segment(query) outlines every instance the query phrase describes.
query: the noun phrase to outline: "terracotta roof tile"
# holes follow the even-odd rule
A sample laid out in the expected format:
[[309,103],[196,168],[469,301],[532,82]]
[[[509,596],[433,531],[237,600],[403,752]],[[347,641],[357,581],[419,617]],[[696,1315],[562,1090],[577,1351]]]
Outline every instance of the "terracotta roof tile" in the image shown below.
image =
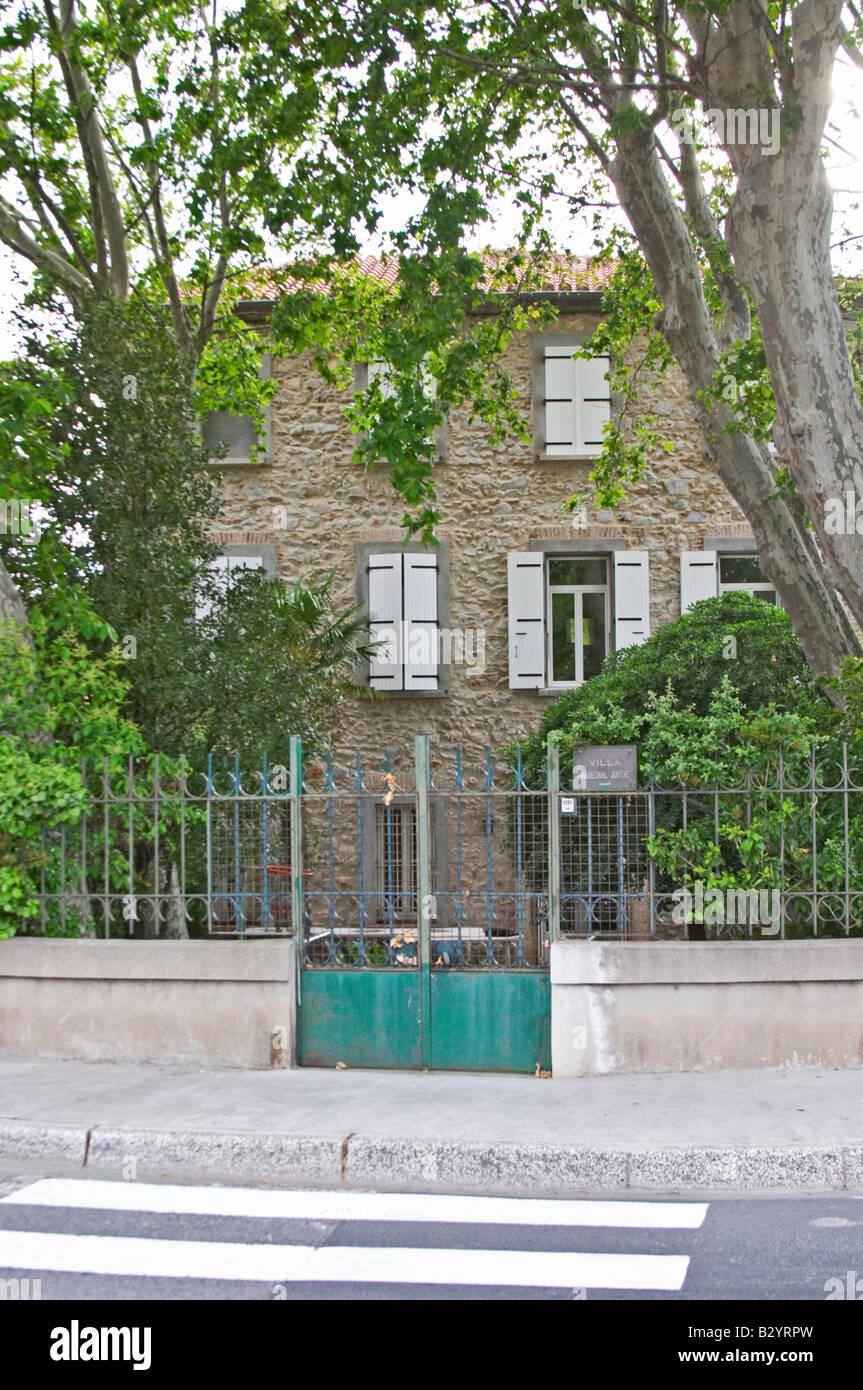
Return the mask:
[[[504,281],[493,286],[495,275],[506,262],[507,252],[493,250],[482,253],[488,271],[480,284],[482,289],[521,293],[538,292],[600,291],[610,283],[615,266],[608,262],[598,264],[591,258],[558,252],[541,257]],[[281,268],[269,265],[250,271],[243,284],[241,298],[248,300],[269,301],[296,292],[304,283],[322,292],[326,287],[326,278],[305,283],[291,274],[289,267]],[[362,273],[387,285],[393,286],[398,274],[398,257],[382,258],[372,255],[355,258]]]

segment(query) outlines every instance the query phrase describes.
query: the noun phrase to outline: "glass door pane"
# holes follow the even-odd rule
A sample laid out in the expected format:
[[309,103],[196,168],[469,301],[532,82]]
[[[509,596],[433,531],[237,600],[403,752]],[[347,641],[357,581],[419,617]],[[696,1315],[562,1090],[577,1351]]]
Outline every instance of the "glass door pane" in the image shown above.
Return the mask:
[[599,673],[607,653],[606,634],[606,601],[604,593],[583,593],[581,597],[582,613],[582,623],[583,680]]
[[571,593],[551,593],[551,679],[553,683],[566,682],[574,682],[576,678],[576,634],[575,630],[576,596]]

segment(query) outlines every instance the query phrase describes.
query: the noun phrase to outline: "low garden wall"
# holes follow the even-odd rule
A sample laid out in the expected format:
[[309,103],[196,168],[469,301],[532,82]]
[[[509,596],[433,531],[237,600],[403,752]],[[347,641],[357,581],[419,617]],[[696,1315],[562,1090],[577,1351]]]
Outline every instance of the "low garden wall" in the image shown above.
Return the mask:
[[126,941],[20,937],[0,942],[0,1049],[16,1053],[93,1060],[197,1060],[210,1064],[260,1068],[291,1065],[294,1054],[295,1022],[295,951],[293,941]]
[[841,1066],[863,1061],[863,939],[770,942],[556,942],[551,949],[552,1017],[552,1064],[555,1077],[626,1072],[685,1071],[731,1068]]

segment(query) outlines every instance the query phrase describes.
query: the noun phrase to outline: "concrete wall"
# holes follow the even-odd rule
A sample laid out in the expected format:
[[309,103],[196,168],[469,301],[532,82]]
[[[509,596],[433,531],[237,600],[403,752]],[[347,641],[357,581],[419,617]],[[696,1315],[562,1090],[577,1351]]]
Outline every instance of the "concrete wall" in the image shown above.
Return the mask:
[[191,1060],[238,1067],[291,1066],[295,1033],[295,950],[293,941],[113,941],[15,938],[0,942],[0,1049],[18,1053],[96,1060]]
[[863,1060],[863,941],[832,940],[791,942],[647,943],[559,942],[551,948],[552,1012],[552,1062],[555,1076],[594,1075],[616,1072],[689,1071],[729,1068],[842,1066]]

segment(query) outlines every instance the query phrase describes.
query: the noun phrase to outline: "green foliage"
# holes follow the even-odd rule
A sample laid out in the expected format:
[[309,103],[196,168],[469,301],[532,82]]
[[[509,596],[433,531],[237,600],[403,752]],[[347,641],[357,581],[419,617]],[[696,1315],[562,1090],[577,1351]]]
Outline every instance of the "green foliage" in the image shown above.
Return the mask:
[[649,723],[647,697],[660,698],[669,689],[683,708],[691,708],[697,717],[704,717],[724,677],[746,711],[773,704],[779,711],[815,709],[824,720],[835,719],[829,700],[822,694],[807,665],[787,614],[781,609],[738,591],[695,603],[686,613],[662,625],[644,643],[610,654],[599,675],[561,696],[544,714],[537,733],[522,745],[523,758],[532,765],[545,761],[544,747],[552,730],[572,735],[583,743],[599,744],[641,739]]
[[[819,893],[836,893],[836,934],[844,930],[844,799],[828,787],[841,785],[845,739],[851,767],[863,768],[863,663],[849,661],[841,683],[846,712],[836,709],[810,674],[785,612],[756,598],[734,592],[698,603],[640,645],[611,655],[600,674],[564,695],[546,713],[537,732],[519,746],[525,785],[541,787],[548,743],[559,745],[563,783],[566,787],[574,750],[582,745],[638,744],[640,783],[655,787],[655,828],[645,844],[655,868],[659,895],[701,884],[703,892],[783,890],[789,935],[810,933],[813,886],[812,819],[815,805]],[[849,840],[852,891],[863,892],[863,807],[851,798]],[[630,891],[640,891],[644,872],[643,845],[634,838],[625,851]],[[852,929],[863,930],[863,898],[851,902]],[[544,854],[532,870],[541,877],[545,870]],[[585,884],[575,883],[568,891],[584,891]]]
[[57,831],[78,823],[89,801],[81,767],[84,758],[113,760],[142,747],[139,733],[120,711],[125,691],[120,656],[93,657],[72,627],[56,630],[44,615],[34,610],[30,615],[30,641],[16,624],[8,624],[0,635],[0,936],[12,936],[20,923],[38,915],[36,896],[43,879],[49,892],[58,890],[60,855]]
[[195,711],[193,721],[177,730],[176,741],[195,759],[210,751],[241,753],[245,765],[258,763],[265,753],[274,758],[286,751],[289,734],[299,734],[310,748],[318,746],[326,723],[347,693],[358,693],[352,678],[356,662],[371,655],[366,617],[355,609],[341,610],[333,598],[333,574],[287,588],[256,571],[238,574],[230,589],[196,625],[203,652],[197,679],[190,672],[187,706]]
[[[383,462],[389,469],[395,491],[409,505],[402,522],[407,532],[435,545],[434,529],[441,517],[436,505],[434,431],[453,407],[469,403],[471,421],[482,420],[492,444],[512,433],[526,441],[529,437],[511,378],[500,358],[516,329],[548,320],[545,308],[517,304],[491,287],[485,296],[497,305],[497,312],[466,326],[464,308],[489,270],[480,258],[462,248],[432,245],[417,255],[407,234],[394,238],[401,253],[396,281],[392,286],[369,277],[358,264],[344,264],[328,258],[292,268],[292,276],[306,281],[304,288],[276,304],[271,323],[278,349],[286,354],[309,349],[324,380],[343,387],[349,383],[352,365],[377,361],[386,364],[380,375],[356,395],[344,414],[359,436],[353,459],[368,467]],[[514,254],[500,257],[491,282],[512,283],[512,276],[538,275],[540,266]]]
[[[124,709],[153,751],[195,759],[214,749],[256,756],[293,732],[312,743],[348,687],[356,660],[367,652],[367,634],[357,612],[341,612],[333,597],[332,579],[318,577],[288,590],[260,575],[244,576],[226,592],[211,564],[220,551],[207,534],[219,511],[218,479],[199,431],[195,388],[166,316],[136,303],[122,307],[103,301],[45,344],[34,337],[27,363],[15,364],[23,386],[64,383],[49,421],[39,423],[46,435],[43,473],[35,452],[31,469],[45,510],[40,541],[6,537],[7,566],[29,605],[38,605],[52,623],[76,620],[78,631],[94,642],[117,641],[125,663]],[[237,349],[257,356],[259,339],[247,333]]]

